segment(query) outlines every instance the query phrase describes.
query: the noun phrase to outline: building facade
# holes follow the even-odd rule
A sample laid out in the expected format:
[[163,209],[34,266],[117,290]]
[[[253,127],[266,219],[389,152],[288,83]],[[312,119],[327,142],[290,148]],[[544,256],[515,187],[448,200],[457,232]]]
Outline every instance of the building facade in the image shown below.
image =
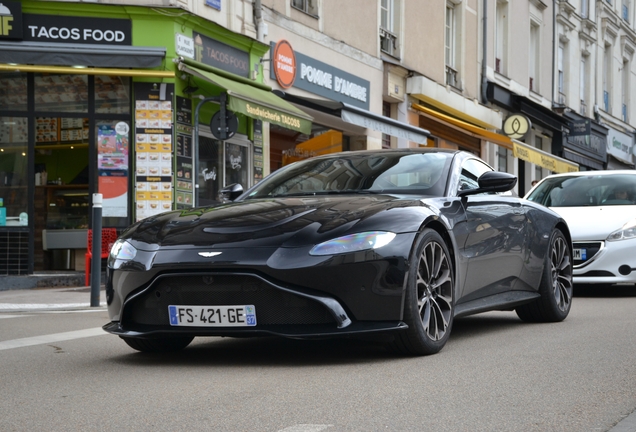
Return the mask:
[[0,274],[23,274],[52,269],[82,269],[93,193],[104,196],[103,226],[120,229],[166,210],[218,204],[217,190],[236,181],[247,188],[287,163],[324,153],[362,149],[428,147],[463,149],[478,155],[496,169],[519,176],[515,192],[523,196],[535,181],[553,172],[634,167],[634,144],[636,17],[633,0],[451,0],[428,2],[412,0],[347,0],[153,0],[84,2],[24,0],[3,2],[0,12],[0,209]]

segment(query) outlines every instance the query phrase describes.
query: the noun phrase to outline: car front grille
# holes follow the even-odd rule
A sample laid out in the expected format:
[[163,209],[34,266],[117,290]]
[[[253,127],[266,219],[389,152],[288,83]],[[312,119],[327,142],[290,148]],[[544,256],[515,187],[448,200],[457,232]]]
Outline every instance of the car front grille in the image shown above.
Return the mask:
[[169,325],[168,305],[215,306],[213,305],[255,305],[258,326],[275,325],[335,324],[334,318],[322,304],[311,299],[281,290],[256,277],[247,275],[206,275],[186,276],[161,276],[147,289],[127,303],[124,309],[122,324],[131,328],[136,325],[147,326],[164,326]]
[[585,250],[585,259],[577,257],[576,254],[573,260],[574,267],[580,267],[594,258],[603,247],[603,242],[573,242],[573,249],[577,250]]

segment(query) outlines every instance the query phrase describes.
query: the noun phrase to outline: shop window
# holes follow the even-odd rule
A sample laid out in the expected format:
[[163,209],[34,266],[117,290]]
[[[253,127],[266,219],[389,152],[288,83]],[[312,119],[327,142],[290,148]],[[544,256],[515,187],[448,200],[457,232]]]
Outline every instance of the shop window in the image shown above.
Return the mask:
[[200,134],[199,139],[199,156],[198,169],[199,175],[198,206],[208,206],[220,204],[218,193],[222,187],[238,182],[245,190],[251,186],[250,180],[251,176],[251,161],[249,157],[250,150],[249,143],[235,138],[233,142],[221,141]]
[[0,73],[0,110],[25,111],[27,110],[27,77],[26,73]]
[[0,117],[0,198],[3,202],[0,206],[0,226],[6,225],[11,226],[27,225],[28,220],[24,218],[28,210],[28,196],[27,189],[29,182],[27,177],[28,173],[28,119],[24,117]]
[[130,114],[130,78],[126,77],[106,76],[98,76],[95,76],[94,92],[95,94],[95,113],[125,114]]
[[88,112],[88,75],[66,75],[42,73],[36,73],[34,77],[35,89],[35,110],[47,112],[71,112],[84,113]]
[[241,184],[245,190],[250,186],[249,180],[250,176],[249,157],[249,147],[247,146],[229,142],[225,142],[225,165],[224,186],[236,183]]
[[223,172],[223,147],[222,142],[212,138],[201,135],[199,137],[199,155],[198,170],[200,174],[198,194],[198,205],[202,206],[215,205],[219,204],[218,193],[222,186]]
[[[129,181],[130,149],[131,130],[129,121],[113,120],[98,120],[96,124],[97,162],[97,178],[98,192],[103,196],[103,205],[102,214],[104,226],[125,228],[128,224]],[[142,155],[146,156],[148,167],[162,167],[172,163],[170,152],[171,146],[165,152],[162,144],[158,151],[150,153],[146,152],[137,153],[137,156]],[[172,191],[172,183],[164,181],[147,182],[145,189],[151,193],[155,192],[168,193]],[[165,206],[167,199],[160,203],[163,210],[172,210],[172,202]],[[157,159],[153,163],[150,159]]]

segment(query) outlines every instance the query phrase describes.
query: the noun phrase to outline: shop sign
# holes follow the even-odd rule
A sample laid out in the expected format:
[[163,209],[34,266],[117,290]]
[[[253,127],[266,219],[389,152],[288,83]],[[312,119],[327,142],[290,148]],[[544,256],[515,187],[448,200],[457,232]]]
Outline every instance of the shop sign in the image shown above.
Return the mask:
[[195,60],[200,62],[235,74],[244,77],[249,77],[249,54],[246,52],[225,44],[193,31],[193,36],[195,48]]
[[23,41],[66,43],[91,44],[127,45],[132,45],[132,26],[130,20],[119,19],[50,15],[44,15],[24,14]]
[[577,164],[547,153],[541,150],[522,143],[517,141],[513,141],[513,156],[541,167],[557,173],[577,172],[579,169]]
[[292,48],[288,41],[282,40],[275,45],[274,52],[274,64],[273,68],[277,82],[284,89],[290,88],[294,83],[296,75],[296,59]]
[[3,1],[0,5],[0,39],[16,39],[18,40],[22,39],[23,28],[22,19],[22,12],[21,3],[17,2],[11,2]]
[[505,121],[503,127],[503,132],[512,139],[522,139],[529,131],[531,127],[531,123],[529,119],[524,115],[519,114],[515,114],[508,117]]
[[593,135],[591,129],[591,124],[590,119],[580,118],[582,119],[570,119],[569,126],[570,132],[567,139],[568,143],[575,145],[580,148],[584,149],[597,155],[604,155],[602,141],[598,139],[593,139]]
[[189,58],[194,60],[195,55],[194,40],[191,38],[179,33],[176,33],[175,38],[175,46],[177,55]]
[[347,72],[293,50],[288,41],[282,40],[277,43],[272,42],[270,53],[272,65],[270,69],[270,78],[276,80],[282,88],[295,87],[324,97],[328,99],[342,102],[368,110],[369,104],[370,82]]
[[607,142],[607,152],[616,158],[628,164],[634,164],[633,155],[634,146],[633,143],[633,136],[626,134],[610,128],[608,131]]

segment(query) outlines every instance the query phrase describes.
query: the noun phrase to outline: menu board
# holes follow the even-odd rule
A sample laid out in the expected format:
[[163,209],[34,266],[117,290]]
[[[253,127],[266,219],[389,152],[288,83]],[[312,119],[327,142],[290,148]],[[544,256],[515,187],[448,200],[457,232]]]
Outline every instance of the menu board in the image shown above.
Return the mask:
[[135,89],[135,158],[136,220],[140,220],[172,209],[173,197],[173,120],[172,92],[167,87],[173,88],[173,84],[159,84],[137,83]]
[[28,122],[26,117],[2,117],[3,120],[0,124],[0,143],[5,144],[13,144],[26,145],[28,138]]
[[193,132],[192,121],[192,102],[188,99],[177,96],[176,125],[176,157],[177,161],[176,174],[176,202],[177,208],[187,208],[192,207],[194,202],[193,191],[194,191],[193,184],[192,133]]
[[58,143],[59,141],[58,118],[50,117],[36,117],[35,121],[36,127],[36,143],[40,144],[45,143]]

